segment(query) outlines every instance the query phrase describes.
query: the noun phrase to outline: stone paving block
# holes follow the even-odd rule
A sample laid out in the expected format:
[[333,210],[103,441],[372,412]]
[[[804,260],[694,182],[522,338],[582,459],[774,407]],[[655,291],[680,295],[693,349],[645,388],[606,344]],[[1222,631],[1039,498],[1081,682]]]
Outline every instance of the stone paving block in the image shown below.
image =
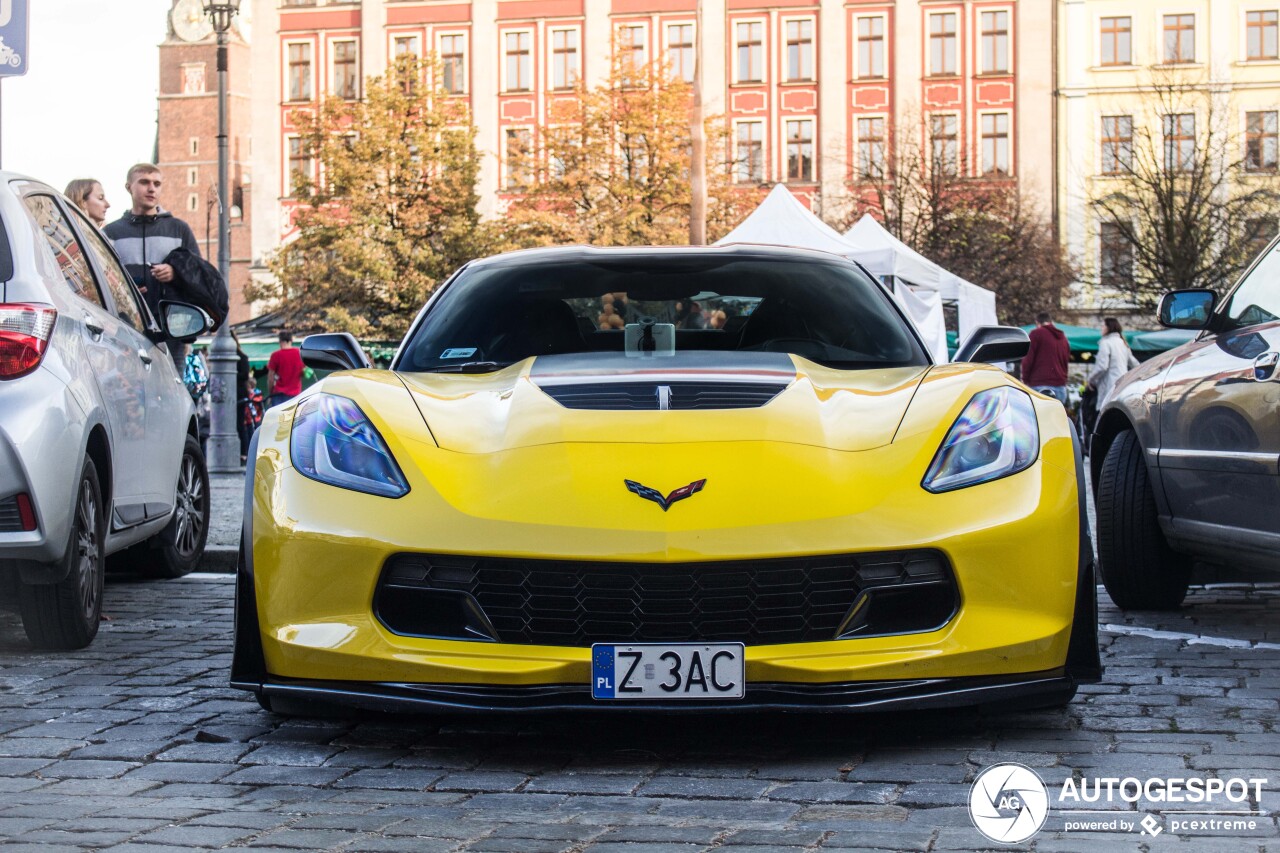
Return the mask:
[[478,771],[452,772],[434,784],[434,789],[440,791],[448,791],[498,793],[514,791],[524,785],[528,778],[524,773],[495,772]]
[[325,766],[360,768],[369,769],[389,767],[397,760],[407,755],[407,751],[399,749],[382,749],[371,747],[348,747],[329,758],[324,762]]
[[361,834],[342,830],[284,828],[261,835],[248,842],[250,848],[266,847],[314,850],[321,850],[348,843]]
[[97,848],[104,848],[124,843],[137,833],[137,831],[119,831],[103,830],[76,832],[69,832],[61,829],[49,828],[23,834],[19,840],[25,843],[55,845],[60,846],[67,845],[82,850]]
[[40,771],[40,775],[50,779],[113,779],[117,776],[122,776],[135,767],[140,767],[137,762],[121,761],[68,761],[54,762]]
[[597,841],[589,844],[583,849],[589,853],[699,853],[707,848],[703,845],[666,842],[629,842]]
[[459,848],[459,842],[455,840],[418,837],[393,837],[367,836],[353,841],[347,849],[361,853],[453,853]]
[[100,777],[98,778],[65,778],[51,783],[39,790],[43,793],[58,797],[68,796],[111,797],[122,798],[141,793],[157,787],[159,783],[150,780]]
[[88,746],[88,741],[65,738],[24,738],[16,739],[0,738],[0,757],[35,757],[60,758],[75,750]]
[[636,792],[638,796],[649,797],[668,797],[727,800],[751,800],[759,797],[776,784],[766,780],[759,780],[717,777],[713,778],[681,777],[658,777],[647,780]]
[[778,828],[800,811],[800,805],[790,803],[750,801],[665,800],[660,802],[656,814],[660,818],[677,819],[685,822],[715,825],[725,828],[738,827]]
[[305,767],[274,765],[259,765],[246,767],[226,777],[224,781],[234,784],[269,785],[296,785],[324,786],[332,784],[350,772],[348,768]]
[[558,772],[546,774],[533,778],[522,790],[532,792],[580,794],[623,795],[631,794],[645,781],[645,777],[629,775],[612,775],[597,773]]
[[582,845],[578,842],[552,839],[498,838],[490,836],[468,844],[466,850],[470,853],[564,853],[580,850]]
[[41,817],[9,817],[0,812],[0,839],[15,838],[23,833],[46,827],[57,822],[53,818]]
[[618,828],[610,829],[596,838],[597,843],[612,843],[633,842],[684,844],[706,846],[725,833],[719,830],[705,827],[661,826],[624,826]]
[[433,771],[398,769],[358,769],[341,779],[336,786],[340,788],[385,789],[413,791],[425,791],[446,776],[443,772]]
[[339,748],[325,745],[290,743],[270,743],[257,747],[239,759],[239,763],[249,765],[306,766],[314,767],[323,765],[332,757],[340,752]]
[[235,763],[254,748],[250,744],[230,742],[232,743],[185,743],[166,749],[155,756],[158,761],[200,762],[221,763]]
[[47,767],[55,763],[55,759],[47,758],[0,758],[0,777],[24,776],[34,773],[42,768]]
[[845,782],[798,782],[783,785],[769,790],[766,795],[767,799],[807,803],[888,803],[897,798],[899,786],[869,783]]
[[187,762],[154,762],[129,772],[125,778],[147,779],[162,782],[195,783],[210,783],[215,782],[240,769],[239,765]]
[[903,851],[924,851],[931,850],[935,834],[932,830],[907,830],[903,829],[888,831],[881,829],[841,829],[831,833],[821,845],[820,850],[880,850]]
[[254,828],[231,826],[183,825],[165,827],[148,832],[138,836],[134,841],[145,844],[164,844],[189,848],[218,848],[254,838],[260,830]]

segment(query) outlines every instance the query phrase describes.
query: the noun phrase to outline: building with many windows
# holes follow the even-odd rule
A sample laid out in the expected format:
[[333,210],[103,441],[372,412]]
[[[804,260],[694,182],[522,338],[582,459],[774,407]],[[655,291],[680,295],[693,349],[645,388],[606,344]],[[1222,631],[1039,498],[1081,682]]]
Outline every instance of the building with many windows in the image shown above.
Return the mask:
[[[1046,198],[1052,185],[1052,0],[703,0],[703,100],[708,113],[723,115],[730,134],[736,179],[746,187],[784,182],[805,202],[834,220],[868,175],[879,175],[895,132],[913,134],[941,167],[1013,180]],[[291,113],[326,94],[359,99],[364,77],[382,73],[397,53],[435,51],[442,64],[444,86],[470,103],[484,160],[479,191],[484,213],[498,212],[506,188],[523,178],[511,174],[508,157],[536,143],[538,128],[548,124],[552,100],[607,79],[613,43],[638,65],[662,58],[683,78],[693,80],[697,0],[255,0],[253,136],[261,177],[254,182],[255,255],[274,247],[290,229],[290,173],[314,170],[294,133]]]
[[[1245,173],[1270,178],[1276,174],[1280,144],[1280,3],[1275,0],[1184,0],[1172,3],[1137,0],[1058,0],[1057,182],[1055,203],[1061,238],[1068,251],[1083,263],[1084,281],[1073,298],[1080,308],[1117,302],[1116,293],[1133,274],[1134,254],[1115,221],[1099,215],[1093,200],[1125,191],[1125,175],[1135,157],[1153,151],[1166,169],[1187,169],[1213,123],[1217,134],[1229,140],[1223,160],[1243,161]],[[1260,233],[1275,234],[1275,222],[1258,224]]]

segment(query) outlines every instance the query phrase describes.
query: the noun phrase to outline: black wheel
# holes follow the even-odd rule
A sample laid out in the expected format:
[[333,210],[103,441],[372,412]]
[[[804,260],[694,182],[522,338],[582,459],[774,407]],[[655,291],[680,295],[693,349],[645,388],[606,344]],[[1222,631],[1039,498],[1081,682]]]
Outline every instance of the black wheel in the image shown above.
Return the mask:
[[203,453],[199,441],[189,434],[185,440],[175,495],[175,508],[169,523],[160,533],[126,552],[128,562],[148,576],[158,578],[177,578],[188,574],[198,566],[203,556],[207,539],[211,511],[209,479]]
[[78,483],[71,527],[64,557],[66,576],[61,582],[53,584],[19,584],[19,606],[26,635],[36,647],[49,649],[78,649],[87,646],[95,637],[100,624],[105,568],[104,542],[106,530],[106,519],[97,471],[91,460],[85,458]]
[[1174,551],[1169,545],[1159,525],[1153,490],[1139,441],[1131,430],[1118,435],[1109,448],[1103,462],[1096,499],[1099,559],[1103,583],[1112,600],[1123,609],[1156,610],[1177,610],[1186,595],[1192,567],[1192,559]]

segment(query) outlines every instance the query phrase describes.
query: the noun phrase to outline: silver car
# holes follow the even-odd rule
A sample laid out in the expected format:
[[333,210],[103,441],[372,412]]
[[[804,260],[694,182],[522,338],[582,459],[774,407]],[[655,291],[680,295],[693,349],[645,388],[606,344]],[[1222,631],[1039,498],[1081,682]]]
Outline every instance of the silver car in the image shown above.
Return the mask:
[[1201,331],[1195,340],[1146,362],[1123,377],[1100,414],[1093,441],[1091,458],[1096,498],[1099,556],[1104,583],[1112,599],[1122,608],[1167,609],[1179,607],[1187,591],[1193,559],[1280,572],[1280,242],[1275,241],[1263,252],[1222,301],[1210,290],[1184,290],[1166,294],[1159,308],[1160,321],[1167,326]]
[[100,620],[106,555],[135,546],[128,562],[153,575],[180,576],[195,567],[203,553],[208,528],[209,488],[192,402],[164,341],[190,340],[205,329],[207,320],[197,307],[165,302],[163,328],[154,320],[108,241],[74,206],[48,185],[0,171],[0,554],[0,603],[18,605],[26,633],[35,646],[79,649],[94,639]]

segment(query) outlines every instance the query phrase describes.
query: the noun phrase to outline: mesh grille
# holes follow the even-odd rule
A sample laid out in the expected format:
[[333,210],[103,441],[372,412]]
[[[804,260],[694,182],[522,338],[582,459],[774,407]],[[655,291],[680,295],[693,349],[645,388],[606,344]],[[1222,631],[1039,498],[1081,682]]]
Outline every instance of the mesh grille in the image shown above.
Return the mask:
[[937,552],[915,551],[744,561],[648,564],[479,558],[438,555],[401,554],[388,561],[375,596],[375,608],[388,627],[397,633],[440,636],[439,626],[424,624],[426,608],[409,607],[403,598],[424,591],[447,591],[473,596],[500,642],[583,647],[596,642],[735,642],[773,644],[836,639],[861,592],[872,587],[947,588],[955,595],[949,567]]
[[20,532],[24,530],[16,496],[12,497],[0,500],[0,532]]
[[708,382],[628,382],[624,383],[587,383],[540,386],[542,390],[566,408],[600,410],[656,410],[660,408],[660,388],[669,388],[669,409],[676,410],[753,408],[765,405],[788,386],[780,383]]

